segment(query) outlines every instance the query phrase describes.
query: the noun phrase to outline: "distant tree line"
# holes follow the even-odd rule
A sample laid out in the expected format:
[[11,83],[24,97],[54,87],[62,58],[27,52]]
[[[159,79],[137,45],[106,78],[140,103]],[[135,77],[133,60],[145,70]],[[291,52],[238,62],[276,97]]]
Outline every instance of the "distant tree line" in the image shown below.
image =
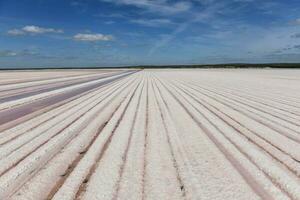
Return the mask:
[[296,69],[300,69],[300,63],[266,63],[260,64],[238,63],[230,63],[228,64],[209,64],[181,65],[143,65],[133,66],[111,67],[49,67],[41,68],[43,67],[35,68],[1,68],[0,66],[0,70],[35,70],[56,69],[166,69],[170,68],[177,69],[184,69],[182,68],[188,69],[201,68],[205,69],[214,68],[285,68]]
[[211,68],[299,68],[300,70],[300,63],[270,63],[258,64],[238,63],[234,63],[230,64],[218,64],[196,65],[168,65],[142,66],[129,66],[124,68],[139,68],[144,69],[153,68],[157,69],[162,68],[179,68],[177,69],[184,68],[202,68],[206,69]]

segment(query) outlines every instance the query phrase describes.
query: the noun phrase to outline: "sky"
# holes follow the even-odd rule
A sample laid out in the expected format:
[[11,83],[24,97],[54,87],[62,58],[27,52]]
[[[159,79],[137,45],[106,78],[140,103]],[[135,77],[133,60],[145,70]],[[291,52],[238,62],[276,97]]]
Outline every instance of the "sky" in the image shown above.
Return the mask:
[[100,67],[138,65],[206,64],[227,63],[260,63],[283,62],[300,62],[300,0],[294,0],[156,0],[0,0],[0,68],[45,67]]

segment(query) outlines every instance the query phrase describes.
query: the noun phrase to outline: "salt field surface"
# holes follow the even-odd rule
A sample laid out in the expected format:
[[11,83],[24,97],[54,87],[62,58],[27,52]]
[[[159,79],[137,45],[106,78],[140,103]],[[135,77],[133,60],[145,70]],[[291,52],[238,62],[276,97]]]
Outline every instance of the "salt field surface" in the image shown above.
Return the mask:
[[59,70],[35,71],[14,71],[0,72],[0,200],[41,200],[45,199],[64,200],[80,199],[85,200],[182,200],[254,200],[258,199],[275,200],[300,200],[300,70],[246,69],[180,69],[150,70]]

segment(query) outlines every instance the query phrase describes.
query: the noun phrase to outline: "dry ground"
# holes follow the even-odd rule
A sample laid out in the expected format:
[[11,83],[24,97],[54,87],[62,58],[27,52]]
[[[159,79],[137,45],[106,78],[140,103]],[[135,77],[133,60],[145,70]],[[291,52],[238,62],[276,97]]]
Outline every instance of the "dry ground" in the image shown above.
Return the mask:
[[0,73],[0,199],[40,200],[45,199],[66,200],[71,199],[98,200],[122,199],[129,200],[174,200],[179,199],[212,200],[289,199],[300,200],[300,70],[262,70],[254,69],[212,70],[169,70],[115,71],[87,70],[30,72],[10,72]]

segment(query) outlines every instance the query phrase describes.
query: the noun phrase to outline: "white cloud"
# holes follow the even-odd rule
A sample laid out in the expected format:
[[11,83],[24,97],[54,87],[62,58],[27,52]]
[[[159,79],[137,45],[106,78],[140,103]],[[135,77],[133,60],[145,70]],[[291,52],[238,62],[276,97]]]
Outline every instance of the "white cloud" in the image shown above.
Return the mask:
[[32,25],[27,25],[29,26],[24,26],[23,28],[19,29],[13,29],[8,31],[7,33],[10,35],[16,36],[21,35],[28,35],[26,34],[33,35],[39,34],[52,33],[63,33],[63,30],[60,29],[46,28],[41,27]]
[[167,19],[134,19],[136,20],[131,20],[130,22],[138,24],[145,26],[154,27],[158,27],[167,25],[171,25],[174,24],[171,20]]
[[63,30],[59,29],[48,28],[44,28],[36,26],[30,25],[32,26],[26,26],[22,28],[23,31],[29,33],[37,34],[50,33],[63,33]]
[[113,40],[113,36],[109,35],[104,35],[99,33],[97,34],[86,34],[80,33],[73,36],[74,41],[75,40],[78,41],[86,41],[90,42],[99,41],[108,41]]

